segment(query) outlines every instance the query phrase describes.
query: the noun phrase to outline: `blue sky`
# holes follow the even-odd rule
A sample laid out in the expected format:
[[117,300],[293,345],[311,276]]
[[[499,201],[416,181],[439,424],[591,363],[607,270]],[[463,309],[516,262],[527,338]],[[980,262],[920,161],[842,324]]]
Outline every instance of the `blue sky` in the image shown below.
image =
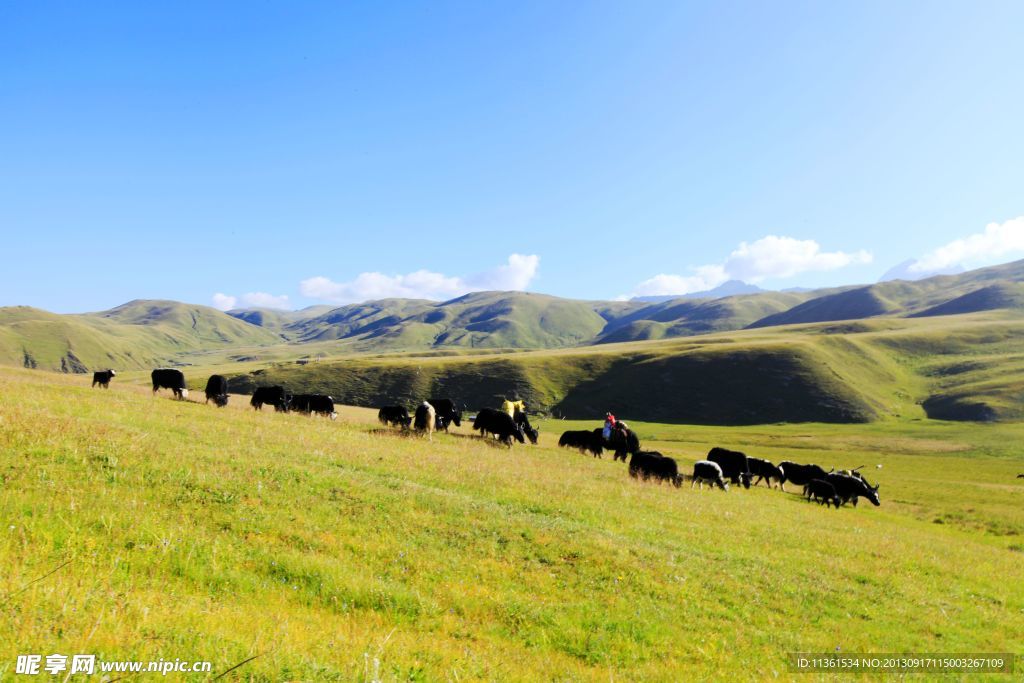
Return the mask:
[[133,298],[168,298],[204,304],[300,306],[399,294],[439,297],[479,288],[519,288],[582,299],[695,289],[737,276],[770,288],[871,282],[903,260],[919,259],[919,273],[1024,258],[1024,54],[1019,40],[1024,4],[1016,2],[659,3],[641,2],[389,3],[0,3],[0,229],[6,257],[0,273],[0,304],[29,304],[57,311],[101,310]]

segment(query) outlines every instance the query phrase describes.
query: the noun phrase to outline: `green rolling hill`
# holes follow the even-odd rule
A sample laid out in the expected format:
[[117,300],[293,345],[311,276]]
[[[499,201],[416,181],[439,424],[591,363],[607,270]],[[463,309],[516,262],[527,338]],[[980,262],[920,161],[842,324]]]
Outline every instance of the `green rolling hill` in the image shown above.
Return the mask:
[[0,363],[76,374],[96,369],[141,370],[164,364],[193,365],[230,374],[235,390],[245,391],[260,383],[283,383],[294,390],[325,391],[350,404],[370,406],[399,399],[410,403],[427,394],[452,393],[474,408],[493,404],[497,397],[519,395],[542,411],[580,418],[610,410],[658,421],[721,424],[785,421],[861,422],[899,418],[1007,420],[1024,418],[1024,265],[1023,261],[956,275],[805,292],[760,292],[710,300],[679,298],[663,301],[579,301],[532,293],[478,292],[445,302],[391,299],[338,307],[319,306],[291,312],[254,309],[229,312],[170,301],[135,301],[98,313],[59,315],[27,307],[0,308]]
[[[338,307],[313,316],[306,316],[282,323],[272,313],[269,318],[283,334],[298,342],[344,340],[346,349],[365,351],[451,347],[456,348],[551,348],[577,345],[592,341],[606,325],[605,319],[588,303],[539,294],[516,292],[478,292],[440,303],[423,300],[388,299]],[[261,324],[250,311],[244,319],[255,324]]]
[[289,311],[274,309],[253,308],[247,309],[236,309],[226,312],[231,316],[243,321],[271,331],[279,335],[284,335],[285,331],[307,319],[316,317],[330,311],[334,307],[327,305],[317,305],[294,311]]
[[110,367],[121,369],[140,369],[168,363],[181,363],[188,354],[210,349],[277,344],[283,341],[281,337],[268,330],[242,321],[211,308],[168,301],[146,301],[136,300],[107,311],[86,314],[60,315],[28,307],[0,307],[0,363],[67,372],[83,372]]
[[956,275],[931,277],[920,281],[893,281],[858,287],[814,297],[788,310],[769,315],[751,324],[750,328],[816,322],[847,320],[883,316],[944,315],[1002,308],[1022,308],[1021,285],[1024,281],[1024,260],[972,271]]
[[732,296],[710,300],[695,300],[678,298],[645,306],[633,311],[622,311],[613,316],[608,316],[608,323],[595,342],[602,343],[637,341],[697,335],[712,332],[740,329],[773,314],[788,310],[806,300],[809,294],[773,292]]
[[1024,283],[1016,282],[1002,282],[981,288],[911,315],[911,317],[921,317],[945,315],[954,315],[1002,309],[1024,309]]
[[738,329],[882,317],[943,315],[1023,307],[1024,261],[949,276],[940,276],[912,282],[904,281],[806,291],[763,292],[708,299],[688,297],[626,302],[580,301],[520,292],[478,292],[446,302],[391,299],[289,313],[262,310],[232,311],[232,315],[275,332],[292,341],[302,343],[337,340],[344,351],[384,351],[453,348],[550,348],[675,338]]
[[315,364],[277,363],[228,377],[234,391],[249,393],[255,386],[281,384],[296,392],[327,392],[343,403],[369,407],[398,402],[410,406],[429,394],[456,397],[469,410],[496,405],[502,397],[524,398],[533,410],[573,419],[594,419],[608,409],[628,419],[697,424],[749,424],[775,422],[865,422],[908,419],[1024,420],[1024,315],[1011,311],[965,315],[903,319],[893,318],[748,330],[653,342],[610,344],[581,348],[475,355],[359,354]]

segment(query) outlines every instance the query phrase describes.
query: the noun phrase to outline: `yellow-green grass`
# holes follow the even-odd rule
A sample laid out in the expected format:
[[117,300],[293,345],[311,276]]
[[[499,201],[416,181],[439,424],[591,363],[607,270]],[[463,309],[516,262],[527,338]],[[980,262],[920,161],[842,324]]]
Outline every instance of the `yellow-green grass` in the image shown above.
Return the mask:
[[540,445],[506,450],[469,435],[468,426],[430,442],[379,430],[371,410],[343,408],[338,421],[247,410],[238,396],[227,409],[151,396],[144,387],[114,383],[109,391],[89,389],[83,378],[0,369],[0,678],[12,677],[17,653],[95,653],[106,659],[200,659],[214,662],[214,675],[251,656],[261,655],[229,675],[244,680],[369,680],[377,671],[383,680],[663,680],[785,677],[787,651],[1024,651],[1024,488],[1020,425],[905,424],[768,426],[737,428],[633,424],[649,444],[688,463],[716,444],[743,448],[752,454],[847,466],[868,465],[868,478],[879,483],[884,506],[829,510],[777,491],[701,491],[634,482],[621,464],[554,448],[560,429],[594,424],[545,420]]

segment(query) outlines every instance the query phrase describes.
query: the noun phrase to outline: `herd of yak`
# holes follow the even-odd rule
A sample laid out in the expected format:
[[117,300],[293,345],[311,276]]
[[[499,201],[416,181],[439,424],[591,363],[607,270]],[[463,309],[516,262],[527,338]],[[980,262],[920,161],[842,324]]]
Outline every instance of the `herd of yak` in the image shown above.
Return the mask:
[[[818,465],[785,461],[777,464],[736,451],[715,447],[710,450],[706,458],[694,463],[690,486],[709,484],[727,492],[730,483],[748,488],[763,481],[770,489],[774,484],[784,491],[786,483],[802,487],[805,498],[837,509],[850,501],[855,507],[862,496],[879,506],[878,485],[871,486],[858,470],[826,471]],[[615,460],[629,461],[628,470],[631,477],[642,480],[665,481],[679,488],[684,480],[675,460],[656,451],[642,451],[638,436],[622,422],[614,429],[573,430],[562,433],[558,445],[601,457],[605,451],[612,451]],[[383,425],[415,430],[431,438],[434,431],[448,431],[450,424],[461,425],[462,414],[451,399],[429,399],[419,404],[411,416],[404,406],[386,406],[379,409],[378,418]],[[502,410],[486,408],[480,410],[473,419],[473,429],[483,437],[489,433],[511,448],[513,441],[537,443],[539,431],[531,425],[523,405],[506,401]],[[318,394],[291,394],[280,386],[256,387],[249,404],[258,411],[267,404],[282,412],[294,411],[337,418],[332,397]],[[178,399],[188,399],[188,393],[183,372],[173,368],[156,368],[151,375],[153,392],[169,388]],[[205,391],[206,401],[222,407],[228,404],[227,378],[213,374],[208,380]],[[94,372],[93,385],[108,388],[114,370]]]
[[[728,492],[729,484],[738,484],[748,489],[762,481],[770,488],[775,484],[782,490],[787,482],[802,487],[804,496],[821,504],[838,508],[851,501],[855,507],[860,497],[868,498],[875,506],[879,506],[878,485],[871,486],[857,468],[852,470],[826,471],[818,465],[783,461],[777,465],[767,460],[748,456],[744,453],[714,446],[705,459],[695,462],[690,476],[691,486],[709,484]],[[588,452],[600,458],[605,450],[613,451],[615,460],[626,460],[629,454],[629,475],[637,479],[665,481],[679,488],[684,479],[675,460],[656,451],[641,450],[638,437],[627,427],[613,430],[609,439],[602,428],[563,432],[558,446],[577,449],[582,453]]]

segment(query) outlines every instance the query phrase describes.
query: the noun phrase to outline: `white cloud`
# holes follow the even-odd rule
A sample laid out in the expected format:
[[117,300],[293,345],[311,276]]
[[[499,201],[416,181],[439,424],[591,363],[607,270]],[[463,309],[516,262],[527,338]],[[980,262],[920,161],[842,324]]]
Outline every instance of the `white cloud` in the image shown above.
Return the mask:
[[338,283],[320,275],[300,282],[300,292],[307,297],[337,303],[348,303],[387,298],[410,298],[445,299],[455,297],[465,292],[459,279],[424,270],[420,270],[406,275],[389,276],[378,272],[366,272],[359,274],[353,281]]
[[237,301],[236,297],[228,295],[218,292],[213,295],[212,299],[214,308],[224,311],[235,308]]
[[973,262],[993,260],[1014,252],[1024,252],[1024,215],[1001,223],[989,223],[982,232],[972,234],[948,243],[930,252],[909,266],[908,270],[917,273],[939,271]]
[[754,283],[773,278],[785,278],[806,272],[833,270],[851,265],[870,263],[873,257],[868,251],[846,252],[824,252],[815,240],[801,240],[783,236],[770,235],[750,243],[743,242],[720,264],[713,264],[692,268],[689,275],[660,274],[641,282],[630,296],[646,296],[684,294],[711,289],[733,279]]
[[871,263],[873,255],[863,250],[852,253],[840,252],[822,252],[819,244],[813,240],[799,240],[789,237],[770,235],[751,243],[743,242],[730,255],[723,267],[730,278],[755,283],[772,278],[787,278],[804,272],[836,270],[850,265]]
[[300,282],[300,292],[307,297],[335,303],[350,303],[387,298],[418,298],[434,300],[447,300],[473,291],[496,290],[524,290],[535,277],[539,266],[539,256],[531,255],[511,254],[505,264],[483,272],[465,277],[449,276],[421,269],[410,274],[388,275],[377,272],[363,272],[351,281],[339,283],[322,276],[309,278]]
[[635,288],[633,296],[653,296],[671,294],[682,294],[711,289],[725,282],[729,279],[723,267],[719,266],[703,266],[692,270],[696,271],[692,275],[686,276],[667,274],[659,274],[642,282]]
[[515,254],[510,255],[506,264],[467,278],[465,284],[473,291],[485,291],[489,290],[504,291],[523,291],[535,277],[539,268],[539,256]]
[[286,295],[280,295],[276,296],[263,292],[251,292],[245,294],[241,297],[241,301],[245,306],[250,307],[278,309],[287,309],[289,306],[289,297]]
[[289,308],[289,297],[285,295],[276,296],[263,292],[250,292],[238,297],[218,292],[212,298],[214,308],[225,311],[236,308],[240,301],[243,307],[250,307],[284,309]]

